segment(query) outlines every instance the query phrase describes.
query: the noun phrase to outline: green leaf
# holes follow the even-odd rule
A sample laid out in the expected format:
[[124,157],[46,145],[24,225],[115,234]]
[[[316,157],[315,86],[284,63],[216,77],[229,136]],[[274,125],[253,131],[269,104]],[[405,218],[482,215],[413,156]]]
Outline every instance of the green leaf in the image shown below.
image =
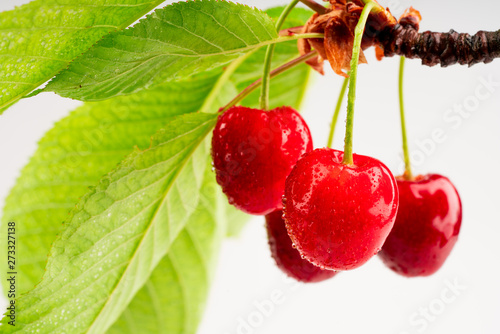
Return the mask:
[[[97,103],[87,103],[56,124],[41,140],[37,151],[23,170],[19,179],[7,198],[4,209],[2,232],[6,232],[5,228],[8,221],[15,221],[18,227],[17,236],[18,243],[17,254],[20,261],[17,267],[18,275],[18,292],[23,293],[33,288],[40,280],[43,274],[50,246],[62,227],[61,223],[66,219],[69,211],[79,199],[88,191],[88,187],[96,184],[100,178],[117,165],[132,149],[135,145],[146,149],[150,144],[150,136],[164,126],[168,118],[197,111],[211,92],[220,75],[220,70],[185,81],[162,86],[130,96],[121,97]],[[4,233],[0,239],[0,247],[6,248],[6,238]],[[5,290],[5,271],[1,270],[0,275]],[[222,97],[231,98],[223,94],[216,94]]]
[[0,113],[8,107],[68,66],[69,62],[84,52],[109,32],[124,28],[160,4],[164,0],[36,0],[10,11],[0,13]]
[[133,93],[166,81],[178,80],[206,70],[212,69],[228,63],[245,53],[272,42],[278,37],[272,21],[266,14],[249,7],[228,2],[204,0],[176,3],[157,10],[132,28],[109,35],[70,65],[70,67],[57,76],[46,86],[45,91],[53,91],[62,96],[87,101],[95,101],[115,96]]
[[[149,135],[163,125],[165,118],[195,111],[209,100],[208,96],[216,96],[215,103],[207,109],[215,111],[237,93],[233,85],[229,83],[221,86],[214,85],[222,72],[220,68],[184,82],[164,85],[155,89],[98,103],[89,103],[73,112],[70,116],[57,124],[41,142],[37,152],[23,172],[7,201],[3,220],[15,220],[22,228],[18,230],[18,239],[22,247],[18,248],[23,252],[20,258],[33,260],[29,263],[21,262],[17,292],[23,292],[39,281],[46,261],[48,249],[69,209],[85,191],[87,186],[93,184],[125,155],[133,144],[138,144],[141,148],[149,145]],[[188,242],[175,239],[167,258],[162,259],[149,280],[136,296],[122,317],[112,329],[121,328],[125,317],[129,322],[132,314],[144,319],[148,318],[152,321],[150,308],[136,307],[142,301],[150,301],[153,295],[175,307],[153,307],[155,323],[168,319],[170,333],[174,333],[174,328],[186,328],[194,331],[201,311],[208,283],[188,278],[199,275],[184,271],[172,272],[168,266],[169,259],[176,258],[175,251],[177,243],[184,244]],[[217,221],[221,222],[227,216],[230,236],[238,233],[242,226],[240,222],[248,217],[226,204],[224,214],[219,214]],[[188,220],[188,227],[201,222],[195,217],[207,215],[210,207],[203,208],[198,206],[193,219]],[[166,273],[177,274],[178,279],[169,289],[163,287],[161,277],[169,277]],[[182,294],[183,298],[178,299],[181,293],[172,286],[187,289],[193,293]],[[256,68],[254,73],[247,71],[250,76],[259,77],[261,69]],[[213,239],[206,233],[207,239],[216,248],[217,238]],[[303,81],[295,81],[293,86],[305,88]],[[190,231],[191,238],[197,239],[197,229]],[[195,261],[196,254],[192,254],[184,261]],[[213,254],[207,249],[201,253],[213,258]],[[179,305],[183,305],[184,315],[179,316]],[[237,72],[230,81],[239,82]],[[199,272],[199,268],[192,267],[192,273]],[[180,234],[180,240],[184,240],[184,229]],[[246,67],[250,64],[246,62],[242,66]]]
[[[150,135],[163,125],[169,117],[195,111],[206,102],[207,96],[214,94],[216,98],[214,110],[229,100],[235,94],[233,84],[227,83],[218,91],[213,91],[221,73],[220,69],[182,82],[164,85],[153,90],[97,103],[89,103],[77,109],[57,124],[41,141],[37,152],[23,171],[20,178],[8,197],[4,213],[4,229],[8,220],[17,221],[18,258],[30,260],[18,264],[18,281],[17,291],[21,293],[33,287],[42,277],[50,245],[59,231],[70,207],[81,197],[86,191],[88,185],[97,183],[100,177],[116,165],[136,142],[142,148],[150,145]],[[212,269],[211,263],[217,254],[220,231],[228,220],[233,231],[249,218],[227,204],[227,199],[221,195],[211,172],[212,180],[206,178],[201,192],[203,200],[189,220],[188,225],[180,234],[166,258],[157,266],[149,280],[136,296],[124,314],[111,331],[121,328],[124,319],[130,320],[132,315],[144,319],[148,318],[155,325],[168,319],[168,327],[164,324],[160,333],[166,328],[178,328],[195,329],[200,318],[209,285],[208,274]],[[199,247],[202,259],[193,251],[179,250],[188,242],[187,233]],[[172,271],[172,261],[191,263],[204,260],[202,267],[190,266],[181,266],[177,272]],[[148,308],[136,307],[145,300],[152,302]],[[162,301],[161,307],[149,300],[153,297]],[[183,313],[179,315],[178,305],[182,305]],[[163,287],[166,278],[171,285]],[[136,328],[127,322],[131,329]],[[219,192],[210,193],[214,189]],[[153,325],[144,327],[151,329]]]
[[[160,86],[155,89],[98,103],[89,103],[73,112],[69,117],[59,122],[53,130],[49,131],[39,144],[39,148],[25,168],[6,201],[3,218],[4,228],[7,221],[16,221],[19,227],[17,238],[22,247],[18,247],[18,255],[22,260],[18,266],[19,279],[17,288],[20,293],[30,290],[39,282],[44,270],[50,246],[60,230],[69,210],[86,191],[88,186],[95,184],[99,178],[113,168],[134,145],[148,147],[150,135],[163,126],[165,118],[198,110],[205,102],[221,72],[220,68],[204,75],[199,75],[190,80]],[[245,74],[238,70],[231,78],[241,86],[242,78],[251,80],[259,77],[262,67],[254,64],[262,64],[263,53],[260,57],[253,57],[244,62],[241,67]],[[219,92],[214,92],[217,99],[211,110],[215,111],[237,93],[233,85],[226,83]],[[246,216],[228,206],[229,213],[235,217],[229,227],[229,235],[236,235],[242,226],[236,223]],[[293,76],[288,84],[305,90],[305,82],[300,75],[291,74],[303,70],[296,68],[281,76]],[[295,13],[304,11],[295,9],[286,24],[290,26],[298,24]],[[281,58],[287,59],[295,55],[293,50],[284,56],[277,52]],[[5,238],[0,238],[0,247],[5,247]],[[298,103],[287,101],[289,105],[298,108]],[[4,283],[5,271],[0,271],[0,276]],[[272,90],[271,101],[275,101],[277,97]]]
[[29,332],[39,329],[41,333],[57,333],[72,332],[101,333],[108,329],[125,309],[135,294],[144,284],[184,227],[197,204],[208,155],[208,145],[202,144],[212,129],[217,118],[217,114],[192,113],[174,118],[166,126],[169,131],[161,130],[153,137],[151,147],[143,151],[138,150],[127,157],[116,169],[101,180],[96,188],[82,198],[67,220],[67,226],[52,247],[43,280],[36,288],[17,300],[18,319],[16,327],[8,326],[6,332]]

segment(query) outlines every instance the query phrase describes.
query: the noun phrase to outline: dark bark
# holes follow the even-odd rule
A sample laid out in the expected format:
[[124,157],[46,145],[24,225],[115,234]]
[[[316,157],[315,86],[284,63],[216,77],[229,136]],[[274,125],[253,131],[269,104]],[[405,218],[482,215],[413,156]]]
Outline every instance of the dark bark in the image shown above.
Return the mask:
[[471,66],[478,63],[488,63],[500,57],[500,31],[492,32],[480,31],[473,35],[462,33],[458,33],[452,29],[447,33],[439,33],[427,31],[419,33],[412,25],[405,25],[397,24],[396,26],[386,29],[378,34],[376,43],[382,48],[386,57],[390,57],[395,55],[404,56],[408,58],[417,58],[422,59],[422,65],[433,66],[439,64],[443,67],[459,63],[458,64]]

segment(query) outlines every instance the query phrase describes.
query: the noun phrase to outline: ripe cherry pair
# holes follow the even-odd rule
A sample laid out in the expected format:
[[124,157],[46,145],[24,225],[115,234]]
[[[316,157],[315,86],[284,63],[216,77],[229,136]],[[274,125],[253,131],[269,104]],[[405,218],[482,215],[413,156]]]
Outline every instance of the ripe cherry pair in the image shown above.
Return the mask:
[[288,106],[268,111],[239,107],[233,107],[220,116],[213,134],[212,153],[217,180],[232,205],[250,214],[265,215],[272,254],[279,267],[289,275],[301,281],[316,282],[333,276],[338,271],[354,269],[365,263],[374,255],[378,253],[386,265],[396,272],[405,276],[427,276],[438,270],[447,258],[457,239],[461,223],[461,203],[457,191],[447,178],[434,174],[422,176],[409,180],[400,177],[396,179],[384,164],[371,157],[354,155],[352,164],[343,163],[343,152],[327,148],[313,150],[312,138],[308,126],[299,114]]

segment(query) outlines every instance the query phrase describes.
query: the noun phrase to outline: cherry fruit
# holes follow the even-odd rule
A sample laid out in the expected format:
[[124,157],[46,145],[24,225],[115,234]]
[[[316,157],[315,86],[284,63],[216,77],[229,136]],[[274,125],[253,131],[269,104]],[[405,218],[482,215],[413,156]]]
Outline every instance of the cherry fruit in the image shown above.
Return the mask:
[[434,273],[441,267],[453,248],[457,240],[461,225],[462,215],[461,201],[457,191],[449,179],[441,175],[432,174],[418,177],[414,180],[409,181],[402,178],[397,179],[400,197],[400,205],[395,224],[379,254],[384,263],[391,269],[397,273],[407,277],[428,276]]
[[286,178],[301,155],[313,149],[312,140],[309,128],[297,111],[290,107],[282,107],[267,111],[238,106],[231,108],[220,116],[213,132],[212,145],[212,155],[217,181],[228,198],[229,202],[246,213],[263,215],[282,208],[281,200],[283,195]]
[[380,250],[394,223],[398,206],[398,191],[395,178],[384,164],[373,158],[360,155],[353,155],[353,165],[342,164],[344,152],[325,148],[305,154],[297,163],[286,181],[284,200],[285,223],[289,234],[301,255],[314,264],[326,269],[337,270],[349,270],[361,266]]
[[277,266],[287,275],[299,281],[309,283],[322,281],[334,276],[337,272],[330,270],[324,270],[312,264],[307,260],[302,258],[299,252],[294,248],[286,229],[281,210],[278,210],[266,215],[266,225],[271,253],[276,262]]

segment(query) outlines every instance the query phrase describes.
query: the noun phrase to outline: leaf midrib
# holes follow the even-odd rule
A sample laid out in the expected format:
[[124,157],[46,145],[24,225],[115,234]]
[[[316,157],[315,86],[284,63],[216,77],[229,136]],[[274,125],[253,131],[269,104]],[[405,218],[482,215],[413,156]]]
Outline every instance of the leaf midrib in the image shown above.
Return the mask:
[[[158,53],[151,57],[140,60],[133,61],[129,62],[125,62],[115,61],[122,63],[131,63],[136,62],[142,64],[159,57],[167,57],[171,56],[191,58],[201,58],[215,56],[221,56],[231,54],[242,53],[246,53],[254,49],[273,44],[290,41],[297,40],[297,37],[293,36],[280,36],[270,40],[258,42],[257,44],[247,45],[243,47],[233,49],[223,50],[219,52],[203,53],[190,54],[174,53]],[[115,47],[109,47],[100,45],[99,47],[118,50],[118,51],[128,53],[138,53],[136,52],[127,50],[119,49]],[[131,37],[138,39],[151,40],[136,36],[126,36]],[[177,47],[177,46],[171,43],[171,46]],[[194,50],[188,50],[194,52]],[[165,42],[162,43],[166,44]]]

